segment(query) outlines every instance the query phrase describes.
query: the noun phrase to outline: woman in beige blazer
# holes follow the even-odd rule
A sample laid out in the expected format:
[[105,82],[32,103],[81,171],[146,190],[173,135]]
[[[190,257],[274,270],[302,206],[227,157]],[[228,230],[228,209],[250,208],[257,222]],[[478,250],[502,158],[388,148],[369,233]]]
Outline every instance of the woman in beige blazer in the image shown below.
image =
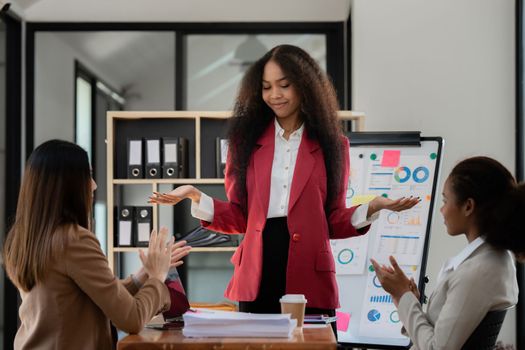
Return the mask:
[[110,328],[110,320],[120,329],[130,333],[138,332],[156,313],[169,309],[170,301],[168,289],[164,284],[170,265],[178,265],[180,259],[188,253],[188,248],[182,248],[184,242],[174,245],[171,239],[166,245],[167,230],[152,233],[147,253],[139,252],[144,268],[135,281],[131,278],[121,281],[115,278],[94,234],[89,231],[93,195],[96,185],[91,176],[87,153],[77,145],[65,141],[53,140],[40,145],[32,154],[28,161],[20,191],[15,222],[9,233],[4,246],[4,260],[7,274],[19,290],[22,300],[19,312],[21,324],[16,336],[14,345],[15,349],[111,349],[113,345]]
[[422,308],[414,280],[409,280],[398,265],[394,257],[390,257],[391,266],[380,265],[372,259],[376,273],[384,289],[391,294],[398,309],[399,317],[413,344],[412,349],[460,349],[487,313],[492,310],[500,310],[516,304],[518,299],[518,291],[514,259],[508,250],[513,251],[518,259],[523,259],[525,251],[525,237],[522,233],[523,229],[522,217],[525,212],[525,185],[516,183],[510,172],[497,161],[486,157],[475,157],[464,160],[455,166],[444,185],[442,213],[448,233],[453,236],[465,235],[469,243],[458,255],[447,260],[440,272],[435,290],[430,297],[426,314]]

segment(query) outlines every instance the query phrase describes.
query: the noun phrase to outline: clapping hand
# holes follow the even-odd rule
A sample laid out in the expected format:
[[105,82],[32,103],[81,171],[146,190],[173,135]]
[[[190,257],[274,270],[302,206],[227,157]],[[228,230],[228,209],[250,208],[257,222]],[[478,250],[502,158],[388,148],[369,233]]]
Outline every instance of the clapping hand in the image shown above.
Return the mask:
[[154,229],[150,236],[149,244],[147,254],[141,249],[139,252],[139,256],[143,264],[144,270],[151,278],[155,278],[162,282],[165,280],[170,267],[171,259],[171,252],[173,244],[173,237],[166,243],[168,232],[166,228],[161,228],[159,235]]
[[187,241],[178,241],[172,245],[171,252],[170,269],[175,268],[183,264],[183,258],[188,255],[192,247],[186,245]]
[[[178,267],[183,264],[183,258],[188,255],[192,247],[186,245],[187,241],[179,241],[172,244],[171,247],[171,252],[169,256],[169,269]],[[147,279],[149,274],[143,265],[134,275],[137,281],[142,285]],[[165,231],[167,235],[167,228],[161,228],[161,233]],[[152,237],[154,232],[156,233],[155,229],[152,232]],[[159,236],[155,239],[158,240]],[[147,259],[147,255],[145,258]],[[151,236],[150,241],[151,243]]]
[[409,286],[411,291],[416,297],[419,301],[420,299],[420,293],[418,289],[417,285],[412,277],[410,279],[410,286]]
[[[380,265],[375,259],[371,259],[372,264],[381,285],[385,291],[392,295],[393,301],[396,306],[404,293],[417,291],[414,281],[409,279],[401,269],[394,257],[390,256],[390,262],[393,266]],[[418,291],[416,296],[420,295]]]

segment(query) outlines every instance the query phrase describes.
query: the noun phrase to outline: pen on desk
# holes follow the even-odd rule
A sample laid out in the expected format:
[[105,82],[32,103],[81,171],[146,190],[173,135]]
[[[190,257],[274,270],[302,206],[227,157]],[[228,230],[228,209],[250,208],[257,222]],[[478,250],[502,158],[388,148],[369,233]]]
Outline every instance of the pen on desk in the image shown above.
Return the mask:
[[188,311],[194,313],[214,313],[214,310],[205,309],[189,308]]

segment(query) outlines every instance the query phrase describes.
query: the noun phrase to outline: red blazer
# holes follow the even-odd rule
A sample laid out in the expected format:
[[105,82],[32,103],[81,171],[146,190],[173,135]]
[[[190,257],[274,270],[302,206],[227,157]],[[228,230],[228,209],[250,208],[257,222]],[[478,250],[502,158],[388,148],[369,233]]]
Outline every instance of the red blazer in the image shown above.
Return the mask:
[[[329,239],[350,237],[366,233],[367,229],[357,231],[351,224],[351,217],[356,207],[346,208],[345,204],[349,170],[349,144],[345,137],[343,181],[344,190],[340,192],[327,215],[325,208],[327,189],[327,178],[323,154],[318,142],[307,138],[307,133],[305,129],[299,148],[291,188],[287,221],[290,237],[287,269],[286,294],[305,294],[307,301],[307,307],[334,309],[339,307],[338,291],[335,275],[335,263],[331,251]],[[241,209],[239,199],[234,189],[235,178],[232,174],[231,167],[226,166],[225,187],[229,202],[214,199],[214,217],[212,223],[202,221],[202,224],[212,230],[227,233],[245,233],[244,238],[231,260],[234,265],[234,274],[225,292],[227,298],[239,301],[254,301],[258,294],[262,269],[262,236],[268,210],[271,179],[271,174],[275,143],[275,127],[272,122],[259,140],[248,165],[246,177],[247,199],[247,218]]]

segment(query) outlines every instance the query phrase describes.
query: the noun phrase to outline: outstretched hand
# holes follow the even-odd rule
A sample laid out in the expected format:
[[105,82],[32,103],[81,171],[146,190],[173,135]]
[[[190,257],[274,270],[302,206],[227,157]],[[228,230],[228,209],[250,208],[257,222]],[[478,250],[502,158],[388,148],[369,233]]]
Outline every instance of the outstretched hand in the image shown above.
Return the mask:
[[[414,281],[409,279],[401,269],[394,257],[390,256],[390,262],[392,266],[380,265],[376,260],[372,259],[371,260],[373,266],[380,283],[385,291],[391,294],[396,307],[402,295],[407,292],[413,291],[415,285]],[[415,288],[416,292],[417,288]]]
[[193,186],[189,185],[183,185],[167,193],[154,192],[152,196],[149,197],[148,203],[160,204],[175,205],[184,199],[189,198],[193,201],[198,202],[200,201],[201,193],[198,189]]
[[369,204],[367,216],[369,217],[379,210],[385,209],[393,211],[401,211],[409,209],[413,207],[420,202],[420,197],[404,197],[394,200],[381,196],[376,196]]

